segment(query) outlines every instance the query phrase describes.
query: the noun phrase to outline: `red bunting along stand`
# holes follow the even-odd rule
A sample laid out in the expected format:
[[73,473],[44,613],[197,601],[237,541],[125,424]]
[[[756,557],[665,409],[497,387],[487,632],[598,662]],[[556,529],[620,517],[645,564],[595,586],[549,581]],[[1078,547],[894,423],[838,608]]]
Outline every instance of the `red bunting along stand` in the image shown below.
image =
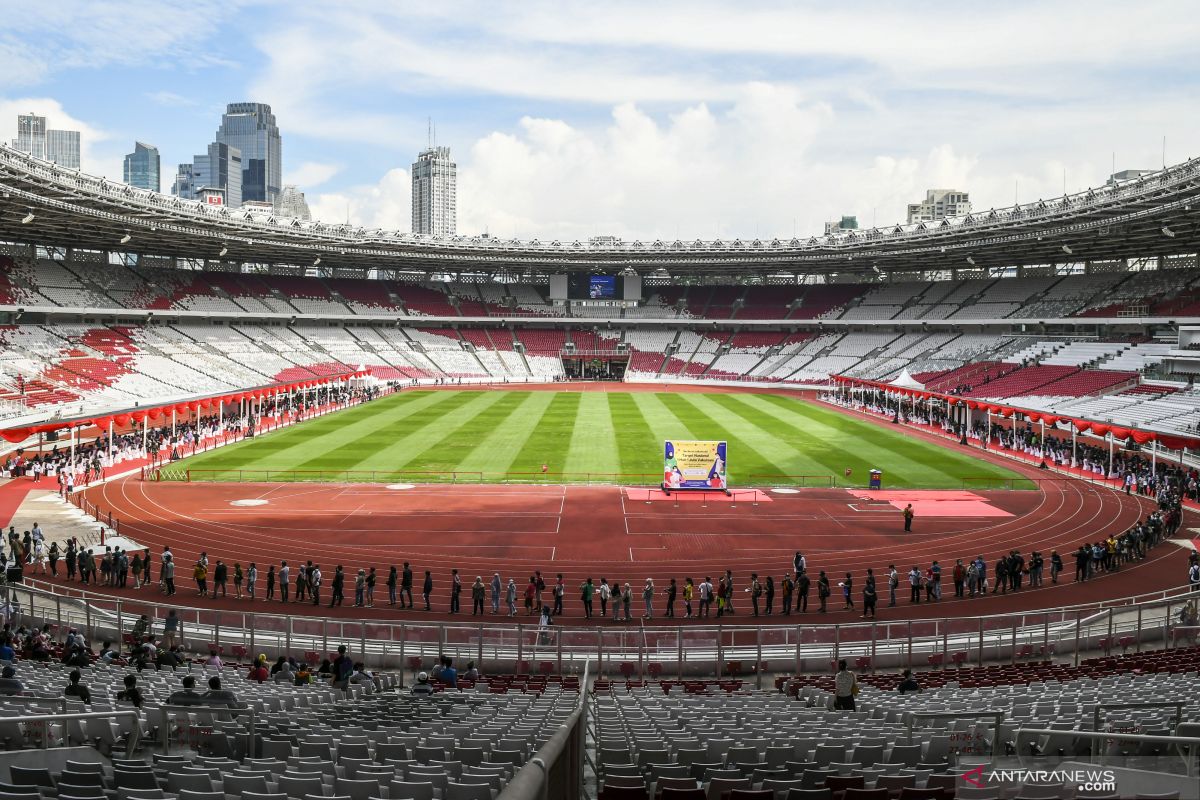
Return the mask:
[[130,408],[95,416],[85,416],[50,420],[40,423],[0,430],[0,436],[7,442],[18,444],[36,435],[66,430],[70,432],[72,439],[84,430],[95,427],[111,435],[116,430],[132,424],[134,428],[141,424],[144,433],[150,422],[170,419],[172,426],[182,418],[204,412],[224,414],[226,407],[232,405],[240,410],[276,396],[321,389],[329,385],[369,375],[371,370],[363,369],[334,375],[317,377],[306,380],[281,383],[161,405]]

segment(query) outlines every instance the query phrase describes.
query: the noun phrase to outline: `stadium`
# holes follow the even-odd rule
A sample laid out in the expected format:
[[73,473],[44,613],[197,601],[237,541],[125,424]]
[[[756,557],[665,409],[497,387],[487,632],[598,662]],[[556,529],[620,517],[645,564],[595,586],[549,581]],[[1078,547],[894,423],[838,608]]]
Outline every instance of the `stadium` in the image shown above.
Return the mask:
[[[783,798],[1194,797],[1200,725],[1196,554],[1200,504],[1200,159],[1074,195],[942,220],[783,239],[606,242],[447,238],[312,222],[189,201],[110,182],[0,145],[0,434],[7,443],[5,622],[29,629],[30,652],[12,652],[22,689],[4,692],[5,798],[433,798]],[[343,647],[364,666],[345,680],[292,686],[254,678],[254,656],[329,666]],[[145,659],[145,639],[194,677],[223,679],[243,703],[179,699],[176,671]],[[72,665],[112,704],[86,706],[61,693]],[[135,664],[146,703],[117,692]],[[897,693],[903,670],[918,670],[924,693]],[[458,676],[437,680],[446,657]],[[90,582],[74,576],[93,557]]]

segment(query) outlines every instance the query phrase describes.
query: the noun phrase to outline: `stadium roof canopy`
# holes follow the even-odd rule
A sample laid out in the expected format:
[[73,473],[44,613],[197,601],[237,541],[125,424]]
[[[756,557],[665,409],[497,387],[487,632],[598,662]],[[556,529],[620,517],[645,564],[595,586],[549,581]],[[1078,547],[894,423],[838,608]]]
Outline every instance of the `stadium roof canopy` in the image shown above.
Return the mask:
[[265,212],[206,205],[136,188],[54,165],[0,145],[0,240],[171,257],[334,269],[373,269],[435,273],[479,272],[542,273],[570,271],[636,271],[644,275],[716,275],[835,274],[925,270],[963,270],[1178,255],[1200,251],[1200,158],[1130,180],[1071,195],[930,223],[884,227],[802,238],[713,241],[644,241],[605,243],[460,237],[442,238],[277,217]]

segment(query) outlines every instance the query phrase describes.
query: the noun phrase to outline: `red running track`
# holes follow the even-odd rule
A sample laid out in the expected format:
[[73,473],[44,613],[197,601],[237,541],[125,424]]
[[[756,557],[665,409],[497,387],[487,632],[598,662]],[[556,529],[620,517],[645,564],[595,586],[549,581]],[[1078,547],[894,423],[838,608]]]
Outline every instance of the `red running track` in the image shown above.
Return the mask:
[[[1047,478],[1045,472],[982,452],[978,453],[1039,481],[1040,491],[980,492],[980,499],[1010,516],[918,516],[913,534],[904,534],[899,509],[841,489],[806,489],[794,494],[770,493],[770,503],[631,501],[619,486],[418,486],[402,491],[376,485],[155,483],[129,478],[88,489],[87,498],[122,519],[122,533],[153,548],[156,556],[169,543],[179,562],[177,603],[247,610],[245,599],[195,600],[189,568],[201,550],[230,564],[258,562],[261,592],[268,563],[315,561],[323,568],[326,600],[335,563],[346,566],[348,603],[353,601],[353,576],[359,567],[375,566],[380,574],[375,607],[322,610],[336,616],[419,620],[448,619],[450,569],[457,566],[464,581],[463,606],[469,616],[469,586],[475,575],[515,577],[520,592],[535,568],[551,583],[555,572],[565,574],[568,625],[583,621],[576,587],[588,576],[630,582],[640,611],[640,590],[649,576],[661,591],[670,577],[699,579],[734,570],[739,613],[729,623],[750,623],[744,589],[752,571],[780,579],[797,548],[807,555],[810,571],[826,570],[834,583],[847,571],[854,572],[856,604],[868,565],[881,578],[889,562],[904,572],[915,563],[923,569],[935,558],[944,566],[944,595],[953,595],[949,573],[956,559],[983,555],[991,566],[997,556],[1012,549],[1062,552],[1067,570],[1058,586],[1043,587],[1010,594],[909,606],[903,579],[899,607],[886,609],[886,590],[881,592],[880,619],[995,614],[1089,602],[1179,586],[1186,569],[1185,553],[1164,543],[1145,560],[1081,585],[1072,583],[1073,552],[1081,542],[1124,531],[1153,508],[1148,500],[1071,478]],[[388,608],[384,581],[389,565],[412,561],[418,593],[425,568],[434,571],[434,613]],[[844,612],[835,586],[828,622],[857,620],[856,612]],[[919,502],[945,493],[908,492]],[[275,611],[280,606],[259,601],[258,609]],[[658,595],[654,606],[660,615],[666,600]],[[292,606],[296,613],[311,613],[311,607]],[[245,500],[266,501],[255,505],[232,505]],[[913,431],[947,447],[945,440]]]

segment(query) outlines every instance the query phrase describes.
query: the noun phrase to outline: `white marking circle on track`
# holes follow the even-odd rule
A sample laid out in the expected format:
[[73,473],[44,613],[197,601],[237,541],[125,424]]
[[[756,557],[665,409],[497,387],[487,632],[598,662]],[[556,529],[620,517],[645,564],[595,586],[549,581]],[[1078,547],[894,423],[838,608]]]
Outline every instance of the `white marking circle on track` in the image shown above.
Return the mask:
[[251,499],[243,499],[235,500],[230,502],[230,506],[243,507],[260,506],[268,504],[268,500],[257,498]]
[[777,494],[799,494],[800,490],[792,488],[774,488],[770,490]]
[[394,484],[389,484],[385,487],[390,490],[409,490],[415,488],[415,485],[411,484],[403,483],[396,483]]

